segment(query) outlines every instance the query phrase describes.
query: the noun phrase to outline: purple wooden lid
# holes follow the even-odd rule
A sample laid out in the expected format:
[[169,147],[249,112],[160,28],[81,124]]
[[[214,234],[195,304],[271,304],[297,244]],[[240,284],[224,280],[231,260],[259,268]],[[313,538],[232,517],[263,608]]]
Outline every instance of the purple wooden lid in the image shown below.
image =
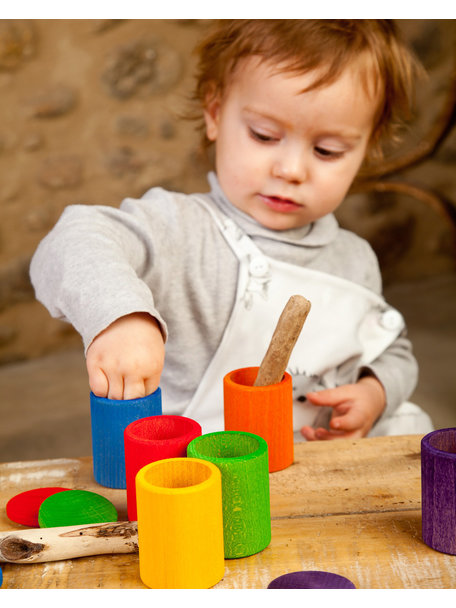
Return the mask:
[[348,579],[340,575],[323,571],[298,571],[282,575],[275,579],[268,585],[268,589],[356,589],[355,585]]

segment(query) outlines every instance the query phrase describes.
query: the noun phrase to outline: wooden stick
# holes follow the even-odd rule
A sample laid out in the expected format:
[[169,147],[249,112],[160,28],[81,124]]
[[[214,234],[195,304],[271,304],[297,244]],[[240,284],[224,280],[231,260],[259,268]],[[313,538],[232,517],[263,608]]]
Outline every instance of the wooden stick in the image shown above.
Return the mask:
[[311,303],[301,295],[294,295],[288,301],[280,317],[271,340],[270,344],[260,367],[254,386],[265,386],[281,382],[292,351],[295,345],[311,307]]
[[89,525],[26,529],[15,531],[0,532],[0,562],[19,563],[31,563],[55,561],[93,555],[123,553],[134,553],[138,551],[137,522],[124,521]]

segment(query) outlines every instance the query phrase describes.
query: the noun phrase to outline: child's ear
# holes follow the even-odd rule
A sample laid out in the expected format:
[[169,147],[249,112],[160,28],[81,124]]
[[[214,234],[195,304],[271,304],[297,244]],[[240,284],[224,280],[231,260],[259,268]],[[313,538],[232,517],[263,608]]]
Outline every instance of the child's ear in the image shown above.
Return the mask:
[[211,87],[207,94],[206,94],[204,106],[204,117],[206,128],[206,136],[211,141],[217,140],[220,108],[220,94],[215,87]]

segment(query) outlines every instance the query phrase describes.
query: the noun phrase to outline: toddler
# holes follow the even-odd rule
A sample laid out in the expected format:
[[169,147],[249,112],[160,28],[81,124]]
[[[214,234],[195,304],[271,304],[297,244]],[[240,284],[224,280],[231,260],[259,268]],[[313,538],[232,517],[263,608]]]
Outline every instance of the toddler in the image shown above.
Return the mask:
[[125,199],[119,209],[107,206],[69,205],[50,234],[40,243],[30,267],[37,298],[47,306],[52,315],[72,323],[84,340],[90,389],[97,395],[115,399],[135,399],[162,387],[164,413],[186,415],[199,421],[205,433],[223,429],[223,376],[232,369],[261,363],[282,309],[291,295],[301,293],[313,305],[290,360],[289,371],[293,377],[295,431],[308,440],[361,437],[384,434],[426,433],[433,429],[429,417],[408,399],[417,381],[417,367],[400,313],[386,304],[381,294],[381,279],[376,257],[366,241],[339,227],[333,213],[344,199],[360,168],[380,151],[382,139],[393,136],[398,117],[409,107],[415,63],[389,20],[221,20],[199,46],[199,68],[194,100],[199,104],[205,140],[215,147],[215,171],[209,174],[210,192],[189,195],[152,188],[140,200]]

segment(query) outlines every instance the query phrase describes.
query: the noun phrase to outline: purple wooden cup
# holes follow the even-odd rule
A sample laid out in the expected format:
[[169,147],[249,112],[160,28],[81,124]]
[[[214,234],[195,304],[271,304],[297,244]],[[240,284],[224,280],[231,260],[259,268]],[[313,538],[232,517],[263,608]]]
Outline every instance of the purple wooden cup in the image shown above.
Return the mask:
[[434,431],[426,435],[421,442],[421,478],[422,500],[422,539],[430,547],[438,551],[456,556],[456,428],[448,428]]

